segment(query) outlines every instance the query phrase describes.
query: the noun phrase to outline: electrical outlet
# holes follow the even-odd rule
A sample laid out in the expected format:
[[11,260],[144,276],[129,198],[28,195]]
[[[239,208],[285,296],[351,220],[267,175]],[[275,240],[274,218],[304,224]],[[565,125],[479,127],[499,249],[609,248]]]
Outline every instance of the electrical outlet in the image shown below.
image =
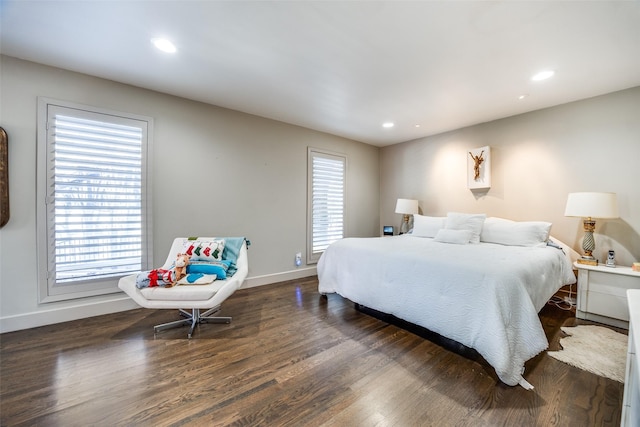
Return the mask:
[[295,258],[295,264],[297,267],[301,266],[302,262],[302,255],[299,251],[299,253],[296,253]]

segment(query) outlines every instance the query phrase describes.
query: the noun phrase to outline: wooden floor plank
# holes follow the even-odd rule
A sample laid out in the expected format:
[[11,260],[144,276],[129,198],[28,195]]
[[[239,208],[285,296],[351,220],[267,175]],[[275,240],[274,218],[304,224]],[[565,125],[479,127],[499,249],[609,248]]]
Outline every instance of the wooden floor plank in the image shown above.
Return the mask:
[[[619,426],[623,385],[564,364],[543,353],[527,362],[525,377],[536,387],[532,392],[500,383],[491,367],[477,353],[420,328],[366,310],[358,311],[353,304],[337,295],[320,296],[317,292],[317,277],[240,290],[225,302],[219,315],[234,316],[230,324],[199,325],[192,340],[187,340],[184,327],[153,334],[153,325],[175,320],[176,311],[140,309],[0,335],[0,426],[131,426],[224,426],[228,425],[311,426],[494,426],[498,425],[539,426]],[[560,327],[581,323],[571,313],[549,305],[539,313],[552,350],[559,349]]]

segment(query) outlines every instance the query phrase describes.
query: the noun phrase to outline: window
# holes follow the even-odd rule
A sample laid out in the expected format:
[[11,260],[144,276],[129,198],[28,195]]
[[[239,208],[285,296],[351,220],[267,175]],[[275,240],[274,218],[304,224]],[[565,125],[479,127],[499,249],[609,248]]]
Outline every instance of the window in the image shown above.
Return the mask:
[[151,265],[150,206],[147,194],[149,170],[147,162],[152,119],[41,98],[39,102],[37,175],[38,255],[40,301],[47,302],[118,292],[117,281],[122,276],[146,269]]
[[309,148],[308,153],[308,219],[307,258],[309,263],[317,262],[324,251],[330,244],[344,237],[345,231],[345,205],[346,183],[346,157],[342,155],[324,152]]

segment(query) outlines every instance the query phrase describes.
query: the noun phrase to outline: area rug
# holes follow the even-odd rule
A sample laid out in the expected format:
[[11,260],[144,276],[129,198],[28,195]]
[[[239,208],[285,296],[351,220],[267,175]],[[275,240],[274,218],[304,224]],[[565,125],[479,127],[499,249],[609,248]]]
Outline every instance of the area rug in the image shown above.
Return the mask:
[[576,367],[619,382],[624,382],[626,364],[628,336],[614,331],[608,328],[594,325],[581,325],[574,327],[561,327],[562,331],[569,336],[559,340],[563,350],[547,352],[551,357]]

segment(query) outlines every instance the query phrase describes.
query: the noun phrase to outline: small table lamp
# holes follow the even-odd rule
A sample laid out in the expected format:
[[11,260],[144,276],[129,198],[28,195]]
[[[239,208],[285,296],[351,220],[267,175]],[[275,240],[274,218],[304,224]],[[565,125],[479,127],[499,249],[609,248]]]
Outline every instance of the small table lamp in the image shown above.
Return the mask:
[[597,265],[597,260],[593,257],[592,253],[595,248],[595,241],[593,235],[595,228],[595,220],[591,218],[618,218],[618,213],[617,198],[615,193],[579,192],[581,193],[569,193],[564,216],[587,218],[583,221],[585,234],[582,246],[585,254],[580,258],[576,262],[583,264]]
[[396,204],[395,213],[403,214],[403,221],[401,225],[400,234],[404,234],[408,231],[409,217],[411,215],[418,214],[418,201],[410,199],[398,199]]

